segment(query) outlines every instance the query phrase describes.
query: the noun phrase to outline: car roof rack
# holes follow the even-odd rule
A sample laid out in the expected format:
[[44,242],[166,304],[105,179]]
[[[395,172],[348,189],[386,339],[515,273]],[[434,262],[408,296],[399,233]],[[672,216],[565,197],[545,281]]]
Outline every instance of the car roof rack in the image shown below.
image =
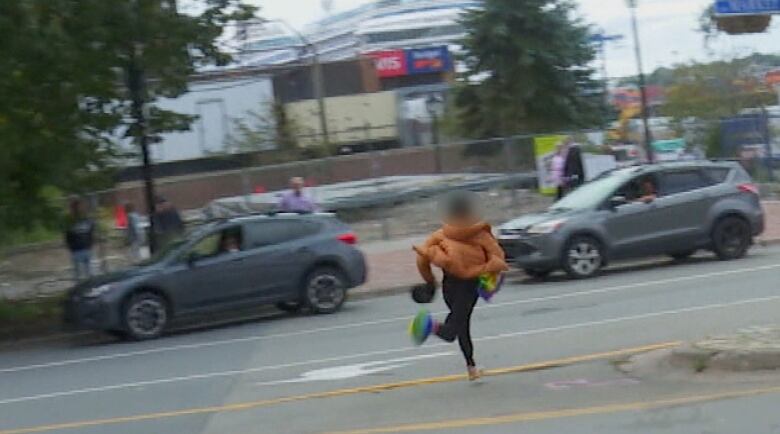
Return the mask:
[[235,216],[218,217],[210,220],[212,222],[217,222],[221,223],[235,221],[257,218],[291,217],[296,216],[304,217],[309,216],[324,216],[331,217],[337,214],[330,212],[293,212],[271,211],[267,211],[265,212],[253,212]]

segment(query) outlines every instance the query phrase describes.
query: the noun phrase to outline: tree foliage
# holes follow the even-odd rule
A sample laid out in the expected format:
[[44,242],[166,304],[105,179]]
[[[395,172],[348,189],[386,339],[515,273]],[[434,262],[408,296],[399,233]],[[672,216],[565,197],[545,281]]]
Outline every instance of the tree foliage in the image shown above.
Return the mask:
[[456,93],[456,103],[460,122],[464,131],[473,136],[492,136],[526,132],[536,132],[588,125],[598,121],[603,111],[603,85],[593,79],[594,72],[591,66],[595,53],[589,42],[590,28],[578,17],[574,3],[568,0],[484,0],[483,8],[470,10],[462,20],[468,34],[463,42],[464,54],[463,58],[467,71]]
[[148,80],[142,98],[148,104],[148,131],[153,134],[189,128],[192,118],[157,108],[153,102],[162,97],[175,97],[187,91],[187,78],[200,66],[208,64],[225,65],[231,58],[219,49],[218,41],[226,24],[253,16],[254,8],[243,5],[240,0],[202,0],[202,13],[195,15],[179,14],[174,0],[14,0],[0,2],[0,94],[0,232],[10,227],[30,226],[46,220],[53,214],[51,198],[58,195],[57,191],[75,192],[95,186],[96,175],[116,161],[121,135],[134,133],[134,121],[127,84],[128,72],[135,68],[143,70]]
[[707,120],[714,120],[724,117],[737,115],[742,109],[771,105],[775,102],[775,95],[756,77],[751,74],[742,60],[729,62],[722,61],[705,64],[694,64],[681,66],[675,69],[673,84],[667,88],[665,104],[662,109],[663,114],[679,120],[691,117]]
[[234,133],[229,136],[227,145],[235,151],[244,153],[249,152],[255,152],[269,149],[269,145],[274,145],[280,151],[287,153],[298,151],[297,134],[298,128],[294,121],[287,114],[283,104],[279,103],[272,103],[258,110],[247,111],[247,120],[238,119],[234,120],[233,127]]

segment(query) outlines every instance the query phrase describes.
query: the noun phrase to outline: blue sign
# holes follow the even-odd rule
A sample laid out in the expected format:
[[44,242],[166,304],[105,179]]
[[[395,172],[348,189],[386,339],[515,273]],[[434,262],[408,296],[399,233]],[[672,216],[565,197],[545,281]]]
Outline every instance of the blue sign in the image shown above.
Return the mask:
[[721,119],[720,123],[722,148],[725,156],[735,156],[742,146],[759,145],[764,145],[768,142],[767,137],[767,118],[762,115],[741,115],[728,118]]
[[757,15],[780,14],[780,0],[716,0],[715,11],[717,15]]
[[452,60],[447,46],[441,46],[437,47],[406,50],[408,75],[433,73],[449,71],[452,67]]

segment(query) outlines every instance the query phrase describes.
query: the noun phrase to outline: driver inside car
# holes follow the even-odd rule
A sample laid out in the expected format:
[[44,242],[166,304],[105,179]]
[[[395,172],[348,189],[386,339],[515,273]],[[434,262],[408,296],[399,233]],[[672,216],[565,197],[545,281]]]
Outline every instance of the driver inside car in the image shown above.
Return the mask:
[[240,251],[240,244],[237,238],[233,235],[227,235],[222,239],[221,252],[224,253],[235,253]]
[[648,203],[653,202],[657,197],[657,190],[655,184],[651,178],[647,178],[641,181],[641,191],[639,196],[635,201],[640,202]]

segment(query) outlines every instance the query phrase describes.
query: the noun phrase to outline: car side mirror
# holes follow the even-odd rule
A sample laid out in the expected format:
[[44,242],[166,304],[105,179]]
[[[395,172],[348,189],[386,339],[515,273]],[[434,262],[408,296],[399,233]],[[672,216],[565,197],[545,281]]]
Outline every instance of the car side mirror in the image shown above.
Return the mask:
[[613,196],[609,201],[609,205],[610,209],[615,209],[623,205],[625,205],[629,202],[625,196],[617,195],[619,196]]
[[186,264],[191,268],[195,266],[199,258],[198,254],[194,252],[191,252],[186,255]]

